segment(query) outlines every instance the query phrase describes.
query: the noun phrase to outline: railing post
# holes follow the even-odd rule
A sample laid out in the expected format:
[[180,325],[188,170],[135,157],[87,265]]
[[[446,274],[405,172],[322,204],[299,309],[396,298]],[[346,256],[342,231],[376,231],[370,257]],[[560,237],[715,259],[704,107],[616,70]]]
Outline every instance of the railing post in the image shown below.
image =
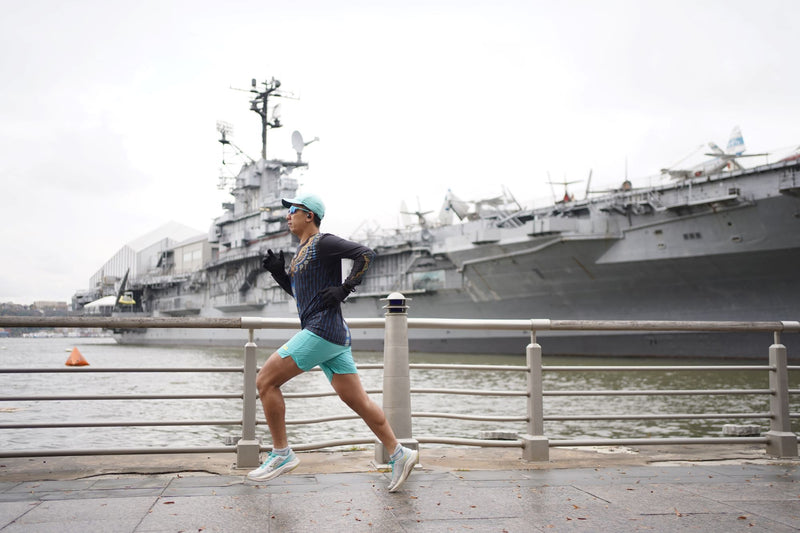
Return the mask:
[[531,333],[531,342],[526,349],[526,360],[528,368],[527,391],[527,412],[528,418],[527,429],[528,433],[520,436],[523,443],[523,461],[549,461],[549,440],[544,436],[543,421],[543,388],[542,365],[542,353],[541,346],[535,341],[535,331]]
[[[408,341],[407,300],[403,294],[395,292],[382,300],[387,301],[385,317],[383,398],[383,409],[387,419],[397,438],[404,446],[418,450],[419,443],[413,438],[412,431],[410,396],[409,355]],[[387,449],[378,441],[375,448],[375,461],[381,464],[386,464],[392,451]]]
[[253,330],[249,329],[249,341],[245,344],[243,383],[242,436],[237,445],[237,468],[245,468],[254,467],[259,465],[260,444],[255,436],[257,395],[256,390],[256,350],[257,346],[254,341]]
[[781,457],[798,457],[797,437],[792,431],[789,410],[789,396],[787,358],[785,345],[775,343],[769,347],[769,363],[774,369],[769,372],[769,385],[772,392],[770,399],[770,412],[771,416],[770,431],[766,433],[768,440],[766,451],[769,455]]

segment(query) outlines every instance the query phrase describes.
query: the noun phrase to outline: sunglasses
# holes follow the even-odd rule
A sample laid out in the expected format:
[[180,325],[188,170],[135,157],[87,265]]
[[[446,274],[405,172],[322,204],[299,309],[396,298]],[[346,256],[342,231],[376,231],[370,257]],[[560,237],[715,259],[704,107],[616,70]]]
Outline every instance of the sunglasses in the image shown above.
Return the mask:
[[300,207],[293,205],[289,207],[288,212],[290,215],[296,213],[299,209],[299,211],[303,211],[310,214],[313,214],[310,210]]

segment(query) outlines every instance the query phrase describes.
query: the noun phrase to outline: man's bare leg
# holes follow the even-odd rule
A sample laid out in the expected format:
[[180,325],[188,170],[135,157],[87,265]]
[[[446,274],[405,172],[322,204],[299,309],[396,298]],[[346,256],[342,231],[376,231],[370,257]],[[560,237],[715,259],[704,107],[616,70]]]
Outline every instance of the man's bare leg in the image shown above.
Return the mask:
[[383,411],[367,394],[363,387],[358,374],[334,374],[331,383],[334,389],[345,404],[358,414],[390,453],[395,450],[398,442],[392,429],[387,420]]
[[391,455],[392,471],[391,481],[388,488],[389,492],[395,492],[402,486],[418,461],[419,455],[418,451],[400,446],[393,431],[386,418],[382,408],[369,398],[361,383],[358,374],[334,374],[331,382],[333,387],[341,399],[354,411],[361,417]]
[[285,403],[280,387],[289,380],[303,372],[290,357],[283,358],[276,352],[270,356],[257,375],[256,384],[272,439],[273,448],[282,449],[288,446],[285,421]]

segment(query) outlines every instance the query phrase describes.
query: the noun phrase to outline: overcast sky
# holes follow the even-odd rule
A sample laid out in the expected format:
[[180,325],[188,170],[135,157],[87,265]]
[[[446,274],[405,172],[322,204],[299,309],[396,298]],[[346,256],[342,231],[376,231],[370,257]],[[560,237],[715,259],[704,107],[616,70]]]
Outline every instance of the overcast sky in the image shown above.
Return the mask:
[[[248,101],[250,80],[276,78],[300,100],[283,100],[282,119],[286,126],[270,137],[270,155],[294,159],[289,137],[296,128],[308,139],[321,138],[304,152],[311,167],[300,176],[303,190],[318,192],[329,206],[323,229],[348,237],[364,220],[395,226],[401,201],[424,210],[438,210],[448,189],[467,200],[499,194],[504,184],[527,207],[540,206],[553,199],[547,173],[555,180],[584,180],[592,168],[592,189],[619,185],[627,174],[636,187],[658,182],[660,169],[702,153],[701,145],[711,140],[724,147],[733,126],[741,126],[749,152],[772,151],[775,159],[800,145],[798,43],[796,26],[800,11],[797,1],[487,1],[451,0],[339,1],[204,0],[86,1],[4,0],[0,5],[0,208],[4,222],[0,231],[0,301],[68,300],[121,246],[173,220],[206,232],[229,195],[217,189],[222,159],[215,126],[219,119],[233,124],[233,140],[254,158],[259,154],[260,124]],[[569,186],[579,198],[584,194],[585,182]]]

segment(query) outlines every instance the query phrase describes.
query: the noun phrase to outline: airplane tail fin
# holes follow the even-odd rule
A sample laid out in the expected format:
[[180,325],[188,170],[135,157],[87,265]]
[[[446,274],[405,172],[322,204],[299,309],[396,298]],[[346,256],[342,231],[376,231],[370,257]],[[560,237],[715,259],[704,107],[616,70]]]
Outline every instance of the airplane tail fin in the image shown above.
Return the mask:
[[726,153],[732,155],[741,155],[746,149],[741,130],[739,126],[735,126],[731,132],[727,146]]
[[445,205],[451,209],[456,215],[460,220],[462,220],[469,215],[469,205],[465,202],[460,199],[448,189],[445,200]]

